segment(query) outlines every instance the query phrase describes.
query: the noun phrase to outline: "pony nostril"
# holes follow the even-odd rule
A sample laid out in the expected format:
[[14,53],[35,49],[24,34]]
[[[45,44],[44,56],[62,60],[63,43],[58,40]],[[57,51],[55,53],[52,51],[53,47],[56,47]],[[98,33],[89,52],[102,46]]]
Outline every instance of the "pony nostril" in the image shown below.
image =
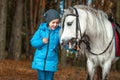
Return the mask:
[[60,44],[64,46],[67,44],[67,41],[63,40],[61,40]]
[[61,40],[60,44],[63,45],[64,44],[64,40]]

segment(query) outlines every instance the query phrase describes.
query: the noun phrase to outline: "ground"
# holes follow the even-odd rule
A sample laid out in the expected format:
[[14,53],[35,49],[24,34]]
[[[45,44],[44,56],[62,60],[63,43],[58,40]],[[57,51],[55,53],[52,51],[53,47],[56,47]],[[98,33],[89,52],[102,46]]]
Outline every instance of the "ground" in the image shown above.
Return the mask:
[[[31,69],[31,61],[20,61],[6,60],[2,60],[4,61],[0,61],[0,80],[37,80],[37,73],[36,71]],[[65,67],[64,68],[59,65],[59,69],[58,72],[55,73],[55,75],[54,80],[86,80],[86,73],[87,73],[85,69],[83,68],[72,66],[68,65]],[[110,80],[120,80],[120,72],[115,71],[111,71],[110,76]]]

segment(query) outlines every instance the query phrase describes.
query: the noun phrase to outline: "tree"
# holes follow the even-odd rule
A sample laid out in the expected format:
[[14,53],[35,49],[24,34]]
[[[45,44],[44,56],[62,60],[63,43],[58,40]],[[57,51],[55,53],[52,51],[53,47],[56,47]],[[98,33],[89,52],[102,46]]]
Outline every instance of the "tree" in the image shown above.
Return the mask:
[[117,19],[116,19],[119,24],[120,24],[120,0],[117,0],[116,4],[117,2],[116,12],[117,10],[116,15]]
[[10,41],[11,39],[10,44],[10,53],[8,54],[12,54],[12,58],[16,60],[19,60],[20,59],[21,51],[21,43],[22,45],[21,40],[21,34],[22,30],[21,32],[23,21],[23,0],[16,0],[16,7],[15,14],[12,25],[12,32],[11,37]]
[[6,43],[6,29],[7,17],[6,19],[7,15],[7,0],[1,0],[0,7],[0,60],[4,59],[5,57],[5,48],[6,46],[5,47]]

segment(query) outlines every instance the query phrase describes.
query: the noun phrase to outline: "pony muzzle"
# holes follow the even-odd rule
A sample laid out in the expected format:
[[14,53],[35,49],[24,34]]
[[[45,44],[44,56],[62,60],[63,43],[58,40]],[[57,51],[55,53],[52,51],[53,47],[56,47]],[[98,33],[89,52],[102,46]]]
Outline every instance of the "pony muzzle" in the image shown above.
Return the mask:
[[73,49],[78,51],[79,49],[80,51],[79,43],[76,38],[72,38],[68,43],[68,45],[69,49]]

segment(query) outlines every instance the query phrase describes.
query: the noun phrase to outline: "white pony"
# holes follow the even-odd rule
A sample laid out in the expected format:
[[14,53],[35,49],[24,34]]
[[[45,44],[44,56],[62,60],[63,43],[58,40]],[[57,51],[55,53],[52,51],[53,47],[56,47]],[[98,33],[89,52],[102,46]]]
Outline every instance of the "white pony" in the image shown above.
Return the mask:
[[110,71],[112,63],[118,59],[118,58],[115,57],[115,37],[113,33],[113,30],[111,22],[108,20],[108,16],[103,11],[97,10],[94,9],[86,6],[80,5],[75,5],[74,7],[70,7],[70,8],[64,10],[64,12],[61,23],[63,24],[62,29],[61,40],[60,40],[63,45],[64,42],[65,46],[72,38],[76,39],[76,43],[80,48],[80,52],[85,53],[87,58],[87,65],[88,75],[87,80],[93,80],[94,78],[95,69],[98,65],[99,66],[102,68],[102,80],[108,80],[108,75]]

